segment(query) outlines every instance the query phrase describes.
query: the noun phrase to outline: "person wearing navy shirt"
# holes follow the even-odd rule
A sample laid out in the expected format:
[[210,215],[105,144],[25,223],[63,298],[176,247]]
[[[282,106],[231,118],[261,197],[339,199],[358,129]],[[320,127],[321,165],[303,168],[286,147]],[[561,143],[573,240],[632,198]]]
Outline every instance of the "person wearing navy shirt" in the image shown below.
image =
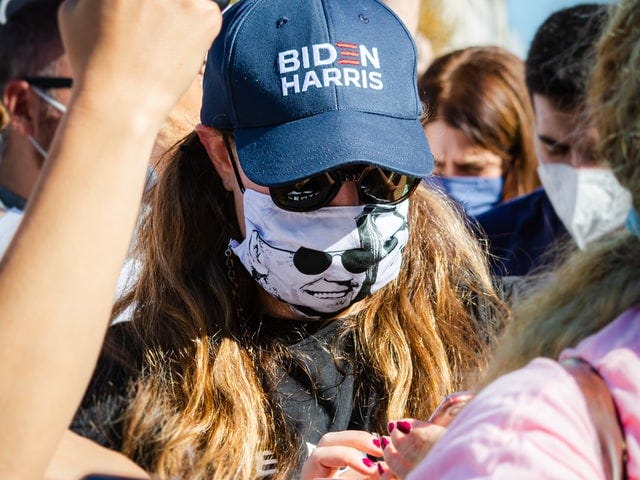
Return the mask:
[[538,30],[531,44],[525,64],[527,85],[535,113],[535,146],[538,159],[538,172],[543,188],[498,206],[476,218],[482,235],[486,235],[492,255],[492,271],[498,277],[521,276],[552,264],[567,241],[571,241],[580,249],[623,225],[630,203],[629,192],[618,183],[611,171],[596,154],[597,134],[587,118],[585,97],[587,80],[592,64],[592,53],[607,18],[608,6],[601,4],[581,4],[552,13]]

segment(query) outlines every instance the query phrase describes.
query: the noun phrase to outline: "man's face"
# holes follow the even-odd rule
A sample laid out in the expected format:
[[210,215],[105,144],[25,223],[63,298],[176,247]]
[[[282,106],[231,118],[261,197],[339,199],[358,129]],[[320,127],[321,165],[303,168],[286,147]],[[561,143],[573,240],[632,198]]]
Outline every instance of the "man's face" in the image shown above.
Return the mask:
[[535,148],[538,160],[544,163],[563,163],[577,168],[599,166],[599,161],[595,155],[595,149],[598,139],[597,133],[594,127],[585,124],[583,113],[580,109],[565,111],[558,109],[545,95],[533,94],[533,104],[535,115]]

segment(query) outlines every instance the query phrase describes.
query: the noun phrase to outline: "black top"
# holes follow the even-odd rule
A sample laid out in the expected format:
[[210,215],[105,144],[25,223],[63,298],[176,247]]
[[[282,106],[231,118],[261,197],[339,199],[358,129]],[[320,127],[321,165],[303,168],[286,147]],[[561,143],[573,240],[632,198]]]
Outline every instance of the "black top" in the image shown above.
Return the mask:
[[[282,404],[287,422],[297,431],[304,442],[315,445],[326,432],[351,429],[368,430],[372,421],[375,402],[374,394],[367,394],[368,398],[354,407],[355,392],[353,366],[338,352],[339,359],[334,358],[334,341],[339,331],[340,321],[296,321],[274,318],[265,318],[261,325],[261,332],[287,344],[295,354],[296,362],[288,362],[286,370],[276,389],[275,400]],[[122,445],[122,422],[120,418],[126,403],[126,390],[130,381],[138,375],[137,367],[129,367],[110,356],[103,355],[100,359],[88,390],[71,426],[73,431],[111,449],[120,450]],[[110,342],[129,352],[136,351],[125,324],[115,324],[109,331]]]

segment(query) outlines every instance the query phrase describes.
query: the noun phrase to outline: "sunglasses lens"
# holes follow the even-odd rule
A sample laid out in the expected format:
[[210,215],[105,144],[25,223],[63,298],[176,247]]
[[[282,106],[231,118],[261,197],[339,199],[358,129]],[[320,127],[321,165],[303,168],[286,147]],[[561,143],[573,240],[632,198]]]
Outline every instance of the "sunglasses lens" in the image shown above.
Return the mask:
[[328,269],[332,262],[332,256],[324,252],[301,247],[294,253],[293,260],[295,266],[301,273],[309,275],[317,275]]
[[377,263],[378,258],[373,252],[361,249],[352,249],[354,250],[349,250],[343,253],[342,258],[342,264],[347,271],[356,274],[363,273]]
[[419,178],[409,176],[376,167],[372,168],[365,172],[360,182],[360,191],[364,200],[373,203],[396,203],[405,199],[413,192],[420,182]]
[[[297,182],[279,187],[270,187],[270,194],[276,205],[283,209],[291,211],[310,211],[320,208],[328,203],[336,194],[344,180],[340,180],[340,174],[326,172]],[[361,201],[372,204],[390,204],[397,203],[409,197],[419,184],[420,179],[377,167],[368,167],[360,174],[358,183]]]
[[323,205],[333,196],[336,183],[332,177],[327,173],[323,173],[318,175],[304,179],[296,183],[278,187],[270,187],[270,193],[272,198],[277,206],[286,210],[295,211],[308,211],[316,209]]

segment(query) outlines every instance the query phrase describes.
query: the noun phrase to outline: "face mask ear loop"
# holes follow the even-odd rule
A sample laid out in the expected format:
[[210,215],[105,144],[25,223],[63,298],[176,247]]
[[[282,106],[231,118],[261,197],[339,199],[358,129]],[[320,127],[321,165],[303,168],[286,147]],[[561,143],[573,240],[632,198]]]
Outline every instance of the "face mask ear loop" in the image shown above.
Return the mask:
[[236,164],[236,160],[232,150],[228,135],[223,134],[223,139],[230,159],[232,166],[240,191],[244,194],[246,189],[245,189]]
[[52,107],[62,113],[66,113],[67,109],[65,105],[48,95],[44,91],[37,87],[31,85],[31,87],[36,94],[43,100]]
[[48,154],[48,152],[37,142],[33,136],[30,135],[26,138],[28,138],[28,140],[37,152],[45,159],[47,158]]

